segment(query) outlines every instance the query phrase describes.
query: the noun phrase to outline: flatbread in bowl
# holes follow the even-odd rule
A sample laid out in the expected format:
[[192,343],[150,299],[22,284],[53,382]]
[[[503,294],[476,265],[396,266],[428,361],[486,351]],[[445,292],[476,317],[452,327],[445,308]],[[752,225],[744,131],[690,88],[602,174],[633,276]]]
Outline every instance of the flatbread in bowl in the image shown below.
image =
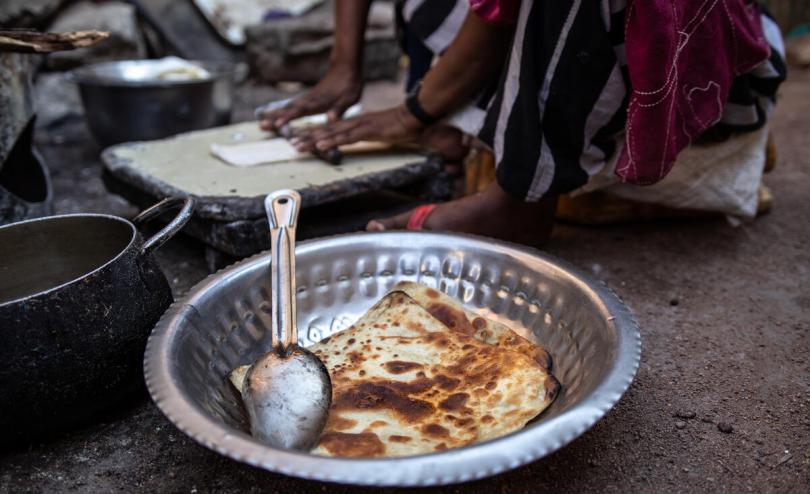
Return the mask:
[[[506,327],[465,310],[444,294],[416,283],[402,281],[352,326],[309,347],[326,365],[333,384],[332,405],[327,425],[312,453],[325,456],[374,458],[426,454],[464,446],[508,434],[523,427],[551,404],[561,387],[551,372],[551,359],[544,349],[521,337]],[[232,384],[240,391],[249,365],[234,370],[230,377]]]

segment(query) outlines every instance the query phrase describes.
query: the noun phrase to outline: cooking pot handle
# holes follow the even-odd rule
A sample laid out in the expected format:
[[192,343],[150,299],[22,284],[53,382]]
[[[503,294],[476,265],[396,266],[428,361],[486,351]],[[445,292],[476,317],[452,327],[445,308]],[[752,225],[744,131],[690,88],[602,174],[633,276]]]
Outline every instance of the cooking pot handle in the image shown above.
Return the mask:
[[145,241],[141,249],[141,255],[147,255],[161,246],[183,228],[183,226],[191,219],[195,205],[195,199],[191,196],[185,197],[172,197],[166,198],[142,212],[131,221],[138,227],[172,209],[182,206],[180,211],[175,218],[162,229],[152,237]]

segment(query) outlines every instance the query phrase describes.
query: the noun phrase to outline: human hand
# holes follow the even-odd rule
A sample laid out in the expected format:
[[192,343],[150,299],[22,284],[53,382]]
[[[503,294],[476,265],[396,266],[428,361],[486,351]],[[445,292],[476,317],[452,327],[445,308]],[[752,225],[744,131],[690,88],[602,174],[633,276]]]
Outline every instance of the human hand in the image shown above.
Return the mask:
[[301,117],[325,112],[329,121],[334,122],[338,120],[349,107],[359,101],[363,87],[362,76],[355,70],[338,66],[332,68],[322,80],[306,93],[297,97],[283,107],[266,112],[260,117],[260,126],[263,130],[276,131],[294,119]]
[[315,150],[323,151],[364,140],[384,142],[394,144],[419,141],[424,126],[401,105],[390,109],[362,114],[356,117],[309,128],[297,130],[295,134],[290,140],[299,152],[311,152]]

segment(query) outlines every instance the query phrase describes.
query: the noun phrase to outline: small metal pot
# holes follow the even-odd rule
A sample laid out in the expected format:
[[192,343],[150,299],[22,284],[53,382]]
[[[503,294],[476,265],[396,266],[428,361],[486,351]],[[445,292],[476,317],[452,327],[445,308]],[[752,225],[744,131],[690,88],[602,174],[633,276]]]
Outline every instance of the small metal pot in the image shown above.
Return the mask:
[[[0,408],[0,437],[11,439],[34,436],[81,422],[142,387],[141,361],[148,333],[173,300],[170,288],[151,253],[182,228],[191,216],[195,204],[192,198],[169,198],[146,210],[131,222],[115,216],[96,214],[70,214],[26,221],[0,227],[0,395],[4,401]],[[144,241],[136,226],[181,205],[181,210],[173,220],[154,236]]]
[[208,78],[189,80],[161,80],[145,78],[141,75],[157,62],[152,60],[140,60],[97,63],[81,67],[67,74],[67,79],[78,84],[88,125],[99,143],[106,146],[123,142],[152,140],[168,137],[179,133],[230,124],[233,101],[233,91],[236,69],[233,65],[221,62],[193,62],[210,73]]

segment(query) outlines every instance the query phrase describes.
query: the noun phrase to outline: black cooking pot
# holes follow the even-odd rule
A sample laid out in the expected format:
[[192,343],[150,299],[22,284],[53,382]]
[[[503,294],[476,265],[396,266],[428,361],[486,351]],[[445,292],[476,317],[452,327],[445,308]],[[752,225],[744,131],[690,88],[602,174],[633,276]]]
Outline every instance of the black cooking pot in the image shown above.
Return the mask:
[[[151,253],[182,228],[191,216],[195,204],[192,198],[169,198],[143,212],[131,222],[115,216],[96,214],[70,214],[31,220],[0,227],[0,422],[0,437],[5,439],[39,435],[84,421],[142,386],[141,364],[146,340],[154,325],[173,300],[170,288]],[[180,206],[181,210],[168,226],[144,242],[136,226]]]

